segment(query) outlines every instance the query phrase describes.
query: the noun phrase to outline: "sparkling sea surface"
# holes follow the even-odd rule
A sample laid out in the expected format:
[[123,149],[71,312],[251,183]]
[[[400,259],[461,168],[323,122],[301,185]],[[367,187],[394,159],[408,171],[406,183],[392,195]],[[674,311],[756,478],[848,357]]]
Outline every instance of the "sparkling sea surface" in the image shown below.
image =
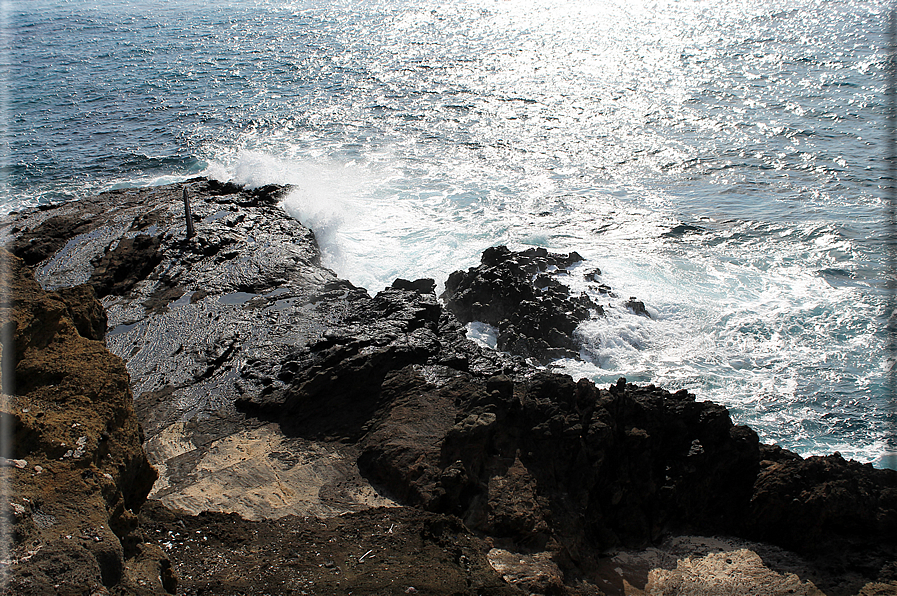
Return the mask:
[[[552,367],[606,385],[621,376],[726,404],[736,422],[750,425],[766,440],[807,455],[839,451],[847,458],[897,468],[897,444],[887,390],[887,283],[885,166],[886,130],[887,1],[714,0],[371,2],[34,0],[2,3],[4,183],[0,211],[77,198],[111,188],[167,183],[202,175],[254,185],[284,182],[295,186],[283,206],[317,233],[328,267],[374,293],[396,278],[434,277],[441,285],[451,271],[476,265],[482,250],[495,244],[579,252],[588,260],[564,279],[577,291],[594,291],[582,275],[597,267],[618,296],[597,298],[609,314],[580,326],[584,361],[559,361]],[[622,305],[632,295],[645,303],[652,318],[635,315]],[[472,324],[470,336],[489,344],[491,329]]]

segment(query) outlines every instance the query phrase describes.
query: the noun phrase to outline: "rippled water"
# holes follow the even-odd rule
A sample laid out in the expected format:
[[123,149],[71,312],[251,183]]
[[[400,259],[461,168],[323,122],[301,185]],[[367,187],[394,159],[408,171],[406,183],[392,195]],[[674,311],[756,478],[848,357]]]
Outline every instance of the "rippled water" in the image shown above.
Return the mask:
[[[885,378],[885,279],[883,170],[886,1],[591,1],[329,2],[241,1],[227,3],[40,1],[16,4],[9,14],[8,138],[11,142],[4,209],[67,198],[116,186],[169,182],[200,174],[252,184],[295,183],[285,207],[316,231],[330,267],[374,292],[397,276],[446,278],[450,271],[475,264],[483,248],[499,243],[577,251],[589,259],[567,282],[590,292],[581,274],[598,266],[619,298],[601,297],[609,316],[580,326],[587,362],[558,362],[565,371],[606,383],[620,377],[682,389],[729,406],[736,421],[752,425],[763,437],[807,455],[834,451],[883,466],[882,454],[895,448]],[[621,306],[630,295],[645,301],[653,318],[638,317]]]

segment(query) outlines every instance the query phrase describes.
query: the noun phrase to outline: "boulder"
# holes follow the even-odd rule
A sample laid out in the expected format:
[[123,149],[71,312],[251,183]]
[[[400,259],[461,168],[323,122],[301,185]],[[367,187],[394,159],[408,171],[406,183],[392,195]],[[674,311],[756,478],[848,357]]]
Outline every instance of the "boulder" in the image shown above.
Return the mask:
[[792,550],[821,556],[842,553],[839,564],[876,572],[892,557],[897,539],[897,471],[875,468],[870,464],[844,460],[838,453],[823,457],[802,458],[791,452],[772,446],[762,446],[761,463],[756,479],[748,512],[745,533],[752,538],[776,544]]
[[449,310],[463,323],[478,321],[498,328],[498,349],[543,363],[563,357],[578,357],[580,348],[572,334],[580,322],[603,314],[603,309],[584,294],[572,296],[568,288],[554,278],[583,259],[578,253],[562,254],[550,253],[544,248],[533,248],[514,253],[503,245],[485,250],[479,266],[451,274],[441,297]]

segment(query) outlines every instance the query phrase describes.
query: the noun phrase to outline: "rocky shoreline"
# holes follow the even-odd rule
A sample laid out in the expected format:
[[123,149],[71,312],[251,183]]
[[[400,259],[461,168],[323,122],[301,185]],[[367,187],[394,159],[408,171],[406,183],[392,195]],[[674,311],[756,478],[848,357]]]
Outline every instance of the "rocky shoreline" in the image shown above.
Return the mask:
[[[179,185],[113,191],[72,203],[9,215],[0,227],[6,242],[10,284],[2,290],[3,325],[14,339],[16,378],[1,412],[14,427],[14,452],[2,468],[12,488],[0,506],[10,523],[11,551],[2,564],[9,594],[403,594],[897,594],[897,473],[832,456],[804,458],[761,442],[750,428],[733,424],[725,408],[687,394],[619,381],[607,388],[543,370],[536,364],[579,353],[573,331],[580,321],[603,313],[586,295],[574,296],[555,278],[582,257],[496,247],[485,252],[480,266],[450,275],[440,302],[434,280],[399,280],[373,297],[321,266],[314,235],[280,208],[281,187],[245,188],[198,178]],[[464,323],[477,320],[497,327],[500,352],[482,348],[466,338]],[[184,191],[191,202],[194,234],[189,238],[184,213]],[[635,297],[626,306],[649,317]],[[600,271],[589,273],[601,292]]]

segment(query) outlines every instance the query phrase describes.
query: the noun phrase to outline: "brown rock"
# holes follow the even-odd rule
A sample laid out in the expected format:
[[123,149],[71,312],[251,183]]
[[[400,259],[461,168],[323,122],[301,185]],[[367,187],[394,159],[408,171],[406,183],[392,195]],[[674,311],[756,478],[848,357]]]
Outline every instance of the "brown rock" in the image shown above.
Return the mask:
[[326,595],[349,594],[382,595],[419,594],[423,595],[452,594],[462,596],[512,596],[526,593],[505,582],[487,560],[488,545],[464,527],[456,518],[424,512],[413,508],[380,508],[324,519],[290,516],[275,520],[246,521],[237,515],[208,512],[193,516],[166,509],[157,502],[149,501],[141,513],[142,523],[148,534],[167,537],[164,546],[178,572],[179,593],[224,595],[305,594]]
[[[10,589],[18,594],[43,593],[56,589],[79,593],[128,583],[126,560],[133,555],[140,536],[134,533],[138,511],[156,477],[141,446],[142,433],[134,413],[128,375],[122,360],[108,352],[102,342],[85,336],[96,335],[102,318],[96,314],[101,308],[89,291],[78,290],[61,295],[42,290],[23,261],[5,252],[1,255],[9,270],[8,284],[1,289],[0,310],[5,325],[11,325],[15,350],[15,383],[4,378],[4,387],[14,387],[14,394],[3,396],[2,416],[9,417],[14,435],[14,458],[27,461],[27,466],[10,469],[10,501],[0,505],[14,516]],[[80,333],[71,313],[76,313],[84,334]]]
[[551,553],[541,552],[529,555],[506,551],[498,548],[490,549],[487,556],[490,564],[508,583],[523,590],[526,594],[566,594],[563,573],[551,558]]
[[68,312],[79,334],[84,338],[102,341],[105,336],[107,319],[105,311],[97,299],[94,287],[88,284],[83,284],[78,286],[59,288],[57,293],[67,306]]
[[547,499],[539,496],[536,482],[517,456],[503,475],[496,475],[489,479],[488,488],[487,519],[484,525],[492,536],[513,536],[518,538],[521,543],[531,547],[545,545],[550,535],[550,527],[546,521],[549,517]]

